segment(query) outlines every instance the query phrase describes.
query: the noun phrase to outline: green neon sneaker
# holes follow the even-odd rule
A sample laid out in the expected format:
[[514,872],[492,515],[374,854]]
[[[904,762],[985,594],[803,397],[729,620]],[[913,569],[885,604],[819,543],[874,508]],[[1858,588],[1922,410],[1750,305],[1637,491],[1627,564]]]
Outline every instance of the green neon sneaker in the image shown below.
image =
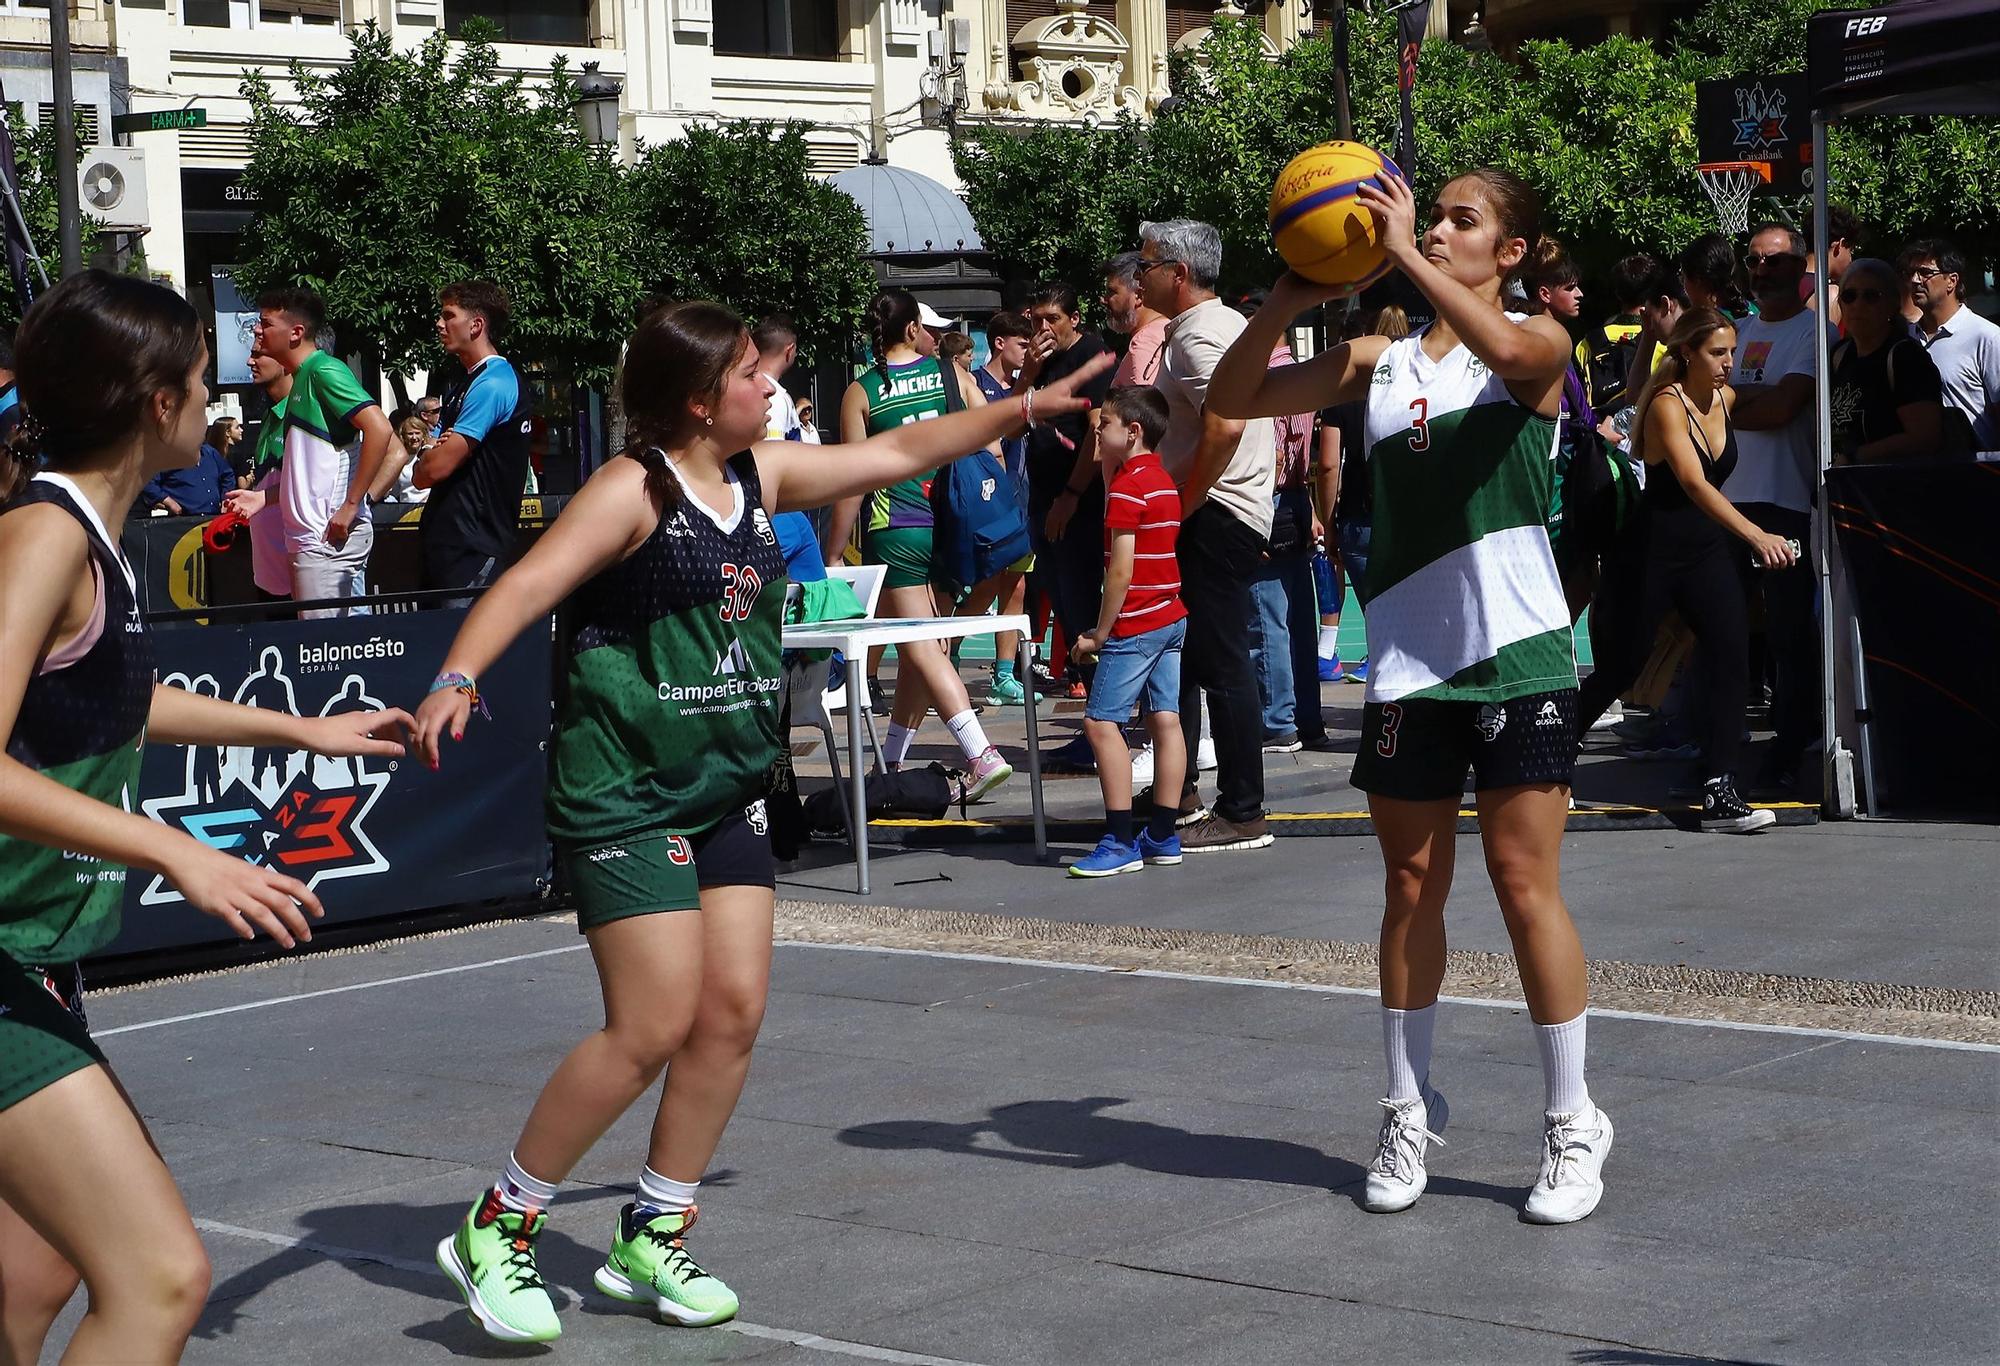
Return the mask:
[[488,1191],[476,1202],[454,1234],[441,1241],[435,1254],[438,1265],[457,1284],[471,1313],[491,1337],[506,1342],[546,1342],[561,1336],[557,1312],[535,1262],[534,1245],[548,1218],[542,1211],[518,1212],[505,1208],[497,1191]]
[[1025,689],[1012,672],[1004,673],[994,672],[985,701],[987,705],[992,707],[1019,706],[1024,704],[1026,695]]
[[683,1237],[698,1219],[698,1207],[661,1213],[634,1228],[634,1205],[628,1204],[620,1212],[608,1261],[595,1273],[594,1282],[603,1293],[625,1302],[654,1305],[659,1314],[685,1326],[705,1326],[726,1322],[738,1313],[739,1299],[728,1286],[699,1266],[684,1249]]

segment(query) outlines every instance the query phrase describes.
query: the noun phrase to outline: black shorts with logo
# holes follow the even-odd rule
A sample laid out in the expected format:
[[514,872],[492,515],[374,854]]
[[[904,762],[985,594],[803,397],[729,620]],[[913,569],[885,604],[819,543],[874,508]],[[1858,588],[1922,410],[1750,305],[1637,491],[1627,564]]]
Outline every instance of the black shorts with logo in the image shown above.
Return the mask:
[[1360,747],[1352,775],[1353,786],[1372,794],[1409,801],[1432,801],[1461,796],[1468,767],[1473,772],[1475,792],[1527,785],[1570,785],[1576,753],[1577,690],[1568,688],[1494,703],[1417,699],[1404,702],[1368,703],[1364,708]]

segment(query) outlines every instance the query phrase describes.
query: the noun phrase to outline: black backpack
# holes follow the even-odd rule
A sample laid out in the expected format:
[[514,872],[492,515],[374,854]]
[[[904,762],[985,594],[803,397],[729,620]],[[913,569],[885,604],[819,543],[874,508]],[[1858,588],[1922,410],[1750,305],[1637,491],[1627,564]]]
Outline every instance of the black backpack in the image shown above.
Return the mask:
[[[871,773],[865,776],[865,799],[868,818],[905,818],[932,820],[942,818],[964,789],[951,772],[935,761],[922,767]],[[824,788],[803,799],[806,825],[816,837],[848,839],[849,784],[842,783]]]

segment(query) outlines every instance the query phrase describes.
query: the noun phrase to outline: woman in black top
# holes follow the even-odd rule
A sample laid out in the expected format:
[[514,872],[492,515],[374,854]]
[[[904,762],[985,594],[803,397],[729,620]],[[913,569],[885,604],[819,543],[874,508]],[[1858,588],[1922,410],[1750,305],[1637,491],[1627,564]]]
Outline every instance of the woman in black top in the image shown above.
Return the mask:
[[1607,559],[1600,603],[1604,620],[1593,624],[1598,646],[1597,667],[1579,690],[1579,735],[1640,675],[1667,610],[1675,608],[1697,637],[1708,672],[1702,829],[1747,834],[1775,823],[1771,811],[1750,809],[1736,788],[1747,694],[1748,626],[1733,537],[1745,542],[1762,570],[1785,571],[1795,564],[1798,553],[1789,541],[1761,529],[1742,515],[1719,491],[1738,460],[1730,414],[1735,395],[1727,383],[1737,336],[1728,319],[1712,308],[1686,311],[1666,343],[1666,356],[1638,398],[1633,426],[1633,449],[1648,467],[1642,517],[1626,531]]

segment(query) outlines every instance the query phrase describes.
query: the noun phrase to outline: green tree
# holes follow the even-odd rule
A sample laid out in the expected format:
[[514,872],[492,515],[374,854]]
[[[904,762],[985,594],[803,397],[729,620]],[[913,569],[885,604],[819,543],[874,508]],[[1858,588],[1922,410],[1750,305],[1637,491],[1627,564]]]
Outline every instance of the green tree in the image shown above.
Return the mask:
[[[27,124],[17,105],[9,105],[3,112],[15,144],[19,199],[31,238],[53,283],[60,267],[57,258],[58,228],[53,127],[48,122],[38,126]],[[0,270],[0,326],[12,330],[21,320],[21,303],[4,272]],[[91,220],[85,219],[84,238],[87,249],[93,236]],[[42,287],[31,262],[28,271],[37,294]]]
[[791,315],[806,355],[842,354],[874,289],[875,277],[864,261],[868,246],[865,220],[855,201],[811,174],[804,124],[732,123],[719,126],[692,125],[680,139],[646,147],[626,178],[625,194],[635,221],[641,275],[649,291],[664,298],[709,298],[728,304],[750,322],[777,311]]
[[455,55],[442,32],[410,51],[397,51],[388,35],[371,23],[352,32],[350,59],[324,75],[294,63],[297,105],[281,104],[262,75],[246,75],[242,89],[252,105],[252,158],[245,181],[270,209],[248,229],[239,279],[247,294],[276,284],[303,284],[321,293],[341,342],[372,353],[385,368],[400,375],[440,361],[433,330],[438,287],[455,279],[488,276],[507,287],[514,307],[508,350],[596,385],[608,380],[642,291],[634,221],[615,160],[586,144],[570,112],[574,84],[560,59],[538,86],[500,75],[489,24],[467,22]]

